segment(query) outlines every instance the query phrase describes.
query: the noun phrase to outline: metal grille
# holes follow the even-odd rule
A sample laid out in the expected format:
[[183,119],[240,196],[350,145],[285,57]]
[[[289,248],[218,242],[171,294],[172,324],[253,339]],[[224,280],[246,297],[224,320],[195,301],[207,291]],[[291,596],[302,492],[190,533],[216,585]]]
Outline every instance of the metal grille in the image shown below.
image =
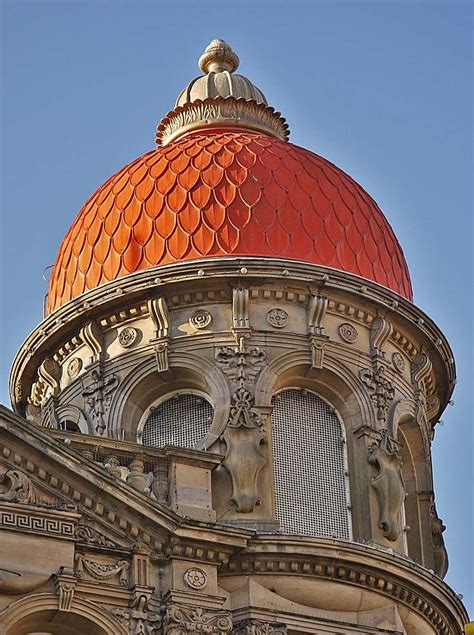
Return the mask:
[[327,403],[313,393],[296,389],[287,389],[273,397],[272,430],[276,503],[276,513],[282,533],[331,537],[350,539],[347,472],[343,428],[337,416]]
[[169,444],[192,449],[206,434],[210,426],[213,415],[213,408],[207,400],[198,395],[186,393],[187,394],[176,394],[157,406],[150,408],[151,412],[143,428],[142,441],[144,445],[159,447]]

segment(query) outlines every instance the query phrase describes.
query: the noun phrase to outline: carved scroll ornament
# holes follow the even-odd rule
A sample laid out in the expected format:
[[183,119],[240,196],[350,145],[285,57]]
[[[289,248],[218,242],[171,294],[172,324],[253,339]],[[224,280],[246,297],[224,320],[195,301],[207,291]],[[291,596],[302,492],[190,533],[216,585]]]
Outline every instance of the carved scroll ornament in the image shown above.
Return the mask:
[[287,635],[287,627],[283,624],[266,622],[254,619],[249,619],[237,624],[234,630],[234,635]]
[[197,607],[178,605],[168,607],[165,618],[164,625],[164,632],[168,635],[184,635],[191,632],[193,633],[197,632],[204,633],[211,635],[223,635],[230,634],[232,630],[232,619],[230,613],[226,611],[217,611],[207,610]]
[[383,531],[384,536],[390,541],[397,540],[401,532],[401,511],[405,496],[405,487],[401,469],[401,459],[396,448],[396,442],[390,437],[386,431],[382,431],[381,439],[369,449],[368,461],[378,469],[378,474],[372,478],[371,483],[376,492],[379,506],[379,520],[378,525]]
[[32,483],[28,476],[19,470],[14,469],[10,469],[0,475],[0,501],[6,501],[27,504],[32,504],[36,502],[36,494]]

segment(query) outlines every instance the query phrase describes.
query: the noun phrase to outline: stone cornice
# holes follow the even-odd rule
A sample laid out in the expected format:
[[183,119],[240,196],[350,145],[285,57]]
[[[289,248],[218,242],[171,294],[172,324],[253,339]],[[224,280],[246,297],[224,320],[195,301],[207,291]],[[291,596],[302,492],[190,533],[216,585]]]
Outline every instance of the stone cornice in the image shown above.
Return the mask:
[[[369,589],[404,604],[424,616],[440,635],[451,635],[455,632],[462,632],[461,628],[468,618],[466,611],[459,598],[442,579],[418,564],[393,552],[367,545],[331,539],[290,536],[258,536],[252,540],[247,550],[233,557],[221,570],[222,576],[251,575],[291,575],[315,577]],[[457,625],[458,631],[451,630]]]
[[[412,303],[387,288],[358,276],[334,269],[292,260],[249,257],[220,257],[176,263],[134,273],[96,288],[74,299],[47,317],[28,337],[20,349],[13,363],[10,379],[10,390],[13,403],[25,404],[25,394],[22,395],[21,381],[32,381],[37,369],[44,359],[68,341],[72,341],[86,320],[108,320],[105,316],[127,311],[130,306],[140,307],[142,301],[158,294],[176,295],[178,286],[189,286],[197,283],[211,285],[224,279],[252,285],[252,281],[271,281],[297,284],[306,287],[309,293],[325,293],[344,304],[367,302],[373,305],[374,311],[384,310],[403,326],[403,330],[415,332],[427,350],[431,352],[446,373],[448,389],[442,397],[441,411],[450,398],[455,382],[455,368],[453,354],[446,339],[432,320]],[[404,346],[405,335],[400,333],[397,340]],[[134,313],[141,314],[141,310],[135,309]]]
[[[22,470],[37,482],[42,483],[55,495],[120,531],[133,543],[140,543],[161,554],[165,545],[172,534],[188,546],[189,541],[199,541],[201,547],[216,551],[215,545],[219,545],[218,552],[230,552],[234,548],[244,548],[254,532],[236,528],[230,529],[226,526],[187,519],[141,493],[77,453],[36,426],[29,423],[0,405],[0,424],[1,454],[4,460]],[[40,462],[32,459],[33,453],[40,453],[43,458]],[[213,464],[221,458],[216,455],[210,459]],[[190,455],[199,453],[190,451]],[[138,450],[143,447],[137,444]]]

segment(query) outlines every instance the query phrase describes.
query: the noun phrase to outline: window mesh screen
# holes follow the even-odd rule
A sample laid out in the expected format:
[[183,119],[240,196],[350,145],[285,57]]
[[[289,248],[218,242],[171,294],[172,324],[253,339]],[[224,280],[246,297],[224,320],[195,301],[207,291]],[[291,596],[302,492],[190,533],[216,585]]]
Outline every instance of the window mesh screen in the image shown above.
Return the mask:
[[142,440],[143,444],[158,447],[162,447],[167,444],[171,444],[187,448],[193,448],[206,434],[212,421],[213,409],[210,403],[202,397],[192,394],[177,394],[153,408],[143,428]]
[[276,503],[276,513],[282,533],[332,537],[350,539],[346,484],[344,448],[341,425],[336,415],[326,403],[315,394],[295,389],[288,389],[273,397],[272,430]]

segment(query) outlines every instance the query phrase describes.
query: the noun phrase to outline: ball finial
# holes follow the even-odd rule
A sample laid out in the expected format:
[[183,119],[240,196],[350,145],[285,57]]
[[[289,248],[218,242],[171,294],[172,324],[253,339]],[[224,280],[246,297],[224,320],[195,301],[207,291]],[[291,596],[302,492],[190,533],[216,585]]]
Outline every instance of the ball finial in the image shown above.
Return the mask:
[[220,39],[213,39],[206,48],[199,60],[199,67],[205,74],[222,72],[223,71],[233,72],[238,68],[239,62],[239,58],[232,50],[229,44]]

